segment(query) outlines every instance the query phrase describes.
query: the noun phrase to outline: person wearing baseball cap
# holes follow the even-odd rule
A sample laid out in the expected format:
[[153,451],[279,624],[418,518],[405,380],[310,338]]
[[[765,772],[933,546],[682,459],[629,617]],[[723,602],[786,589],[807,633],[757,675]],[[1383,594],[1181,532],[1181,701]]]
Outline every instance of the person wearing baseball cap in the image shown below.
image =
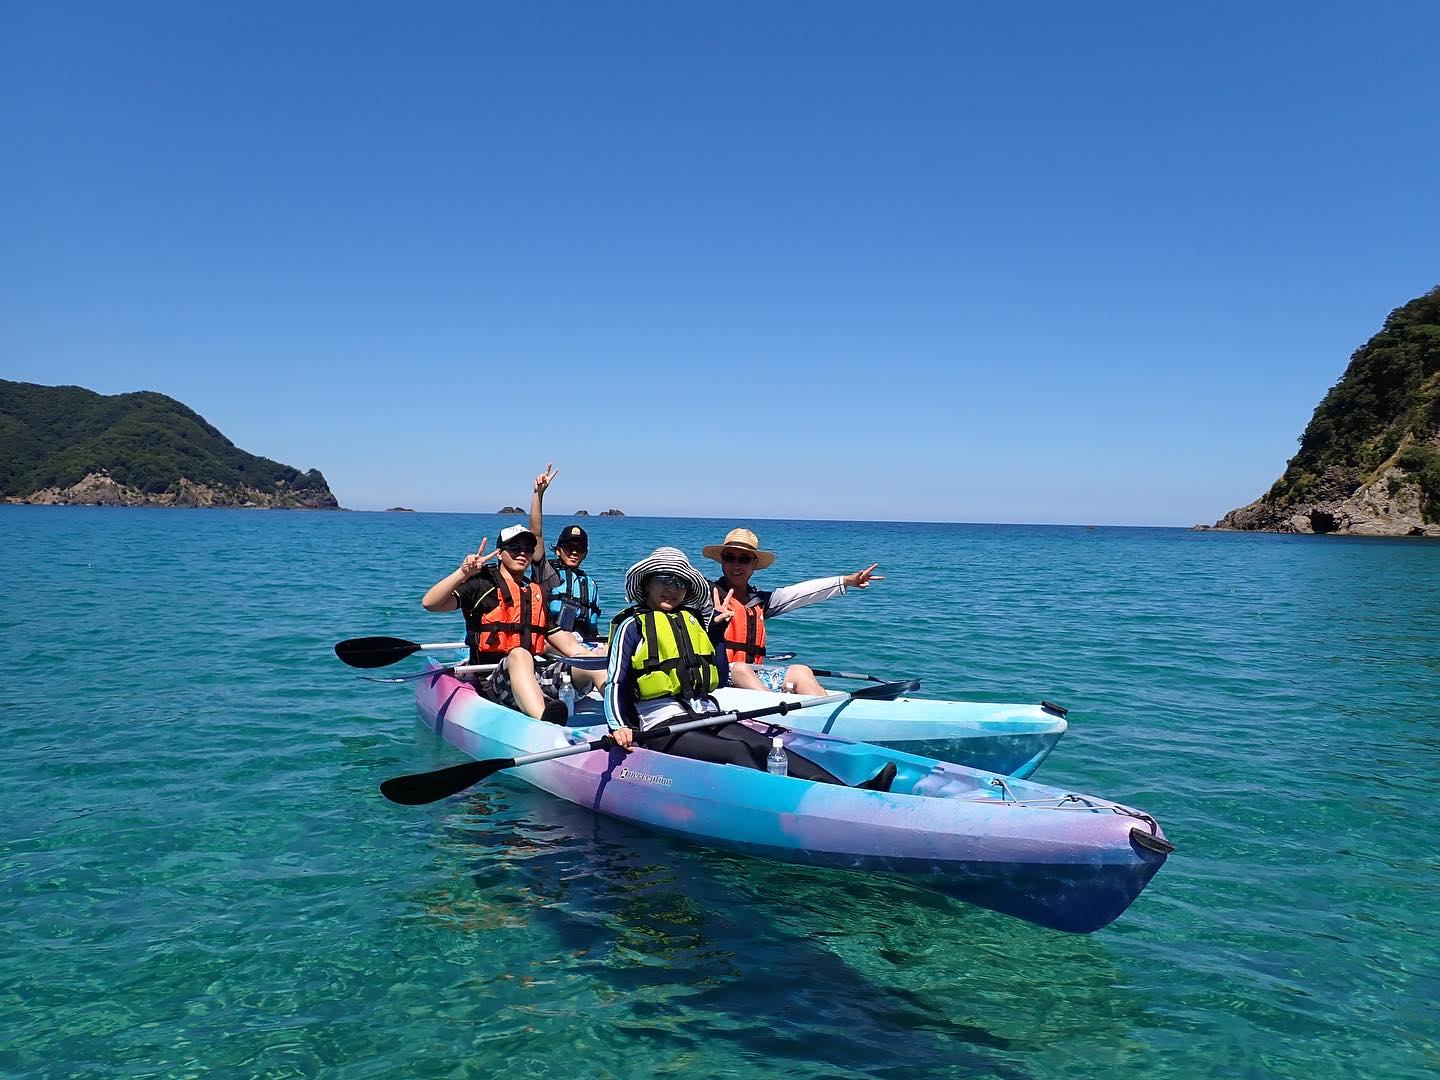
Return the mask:
[[[663,546],[632,566],[626,574],[626,593],[635,606],[621,617],[612,631],[605,704],[606,719],[615,742],[626,749],[634,745],[635,731],[648,729],[679,716],[714,715],[722,710],[711,694],[727,683],[731,668],[722,649],[718,651],[698,613],[712,586],[679,549]],[[711,728],[673,734],[646,744],[649,750],[720,764],[732,764],[764,771],[772,739],[741,722],[734,721]],[[792,750],[788,755],[790,777],[844,786],[844,782],[818,764]],[[887,791],[896,774],[896,766],[889,762],[881,772],[858,787]],[[730,618],[729,610],[719,610],[714,617],[718,622]]]
[[[495,664],[489,677],[481,686],[482,692],[496,702],[535,718],[562,724],[568,721],[567,707],[559,700],[561,667],[541,660],[548,650],[568,656],[592,655],[572,634],[549,624],[543,589],[525,576],[534,559],[543,552],[538,536],[524,525],[517,524],[501,529],[495,551],[485,554],[488,538],[482,540],[477,551],[466,556],[457,569],[434,584],[422,599],[422,605],[432,612],[462,611],[472,664]],[[603,686],[604,673],[574,669],[572,679],[578,693]]]
[[[572,524],[562,529],[554,546],[555,558],[537,557],[534,578],[547,592],[548,610],[553,624],[592,642],[600,637],[599,622],[601,611],[598,589],[590,575],[580,568],[588,552],[588,535],[580,525]],[[537,475],[530,507],[530,530],[543,539],[543,496],[558,472],[551,463],[543,474]]]
[[775,563],[775,553],[762,549],[754,531],[740,526],[729,531],[722,543],[705,546],[701,554],[721,564],[722,575],[712,583],[711,605],[715,611],[729,612],[723,620],[710,619],[711,634],[724,649],[731,664],[730,684],[744,688],[820,695],[826,692],[807,665],[797,664],[784,668],[762,666],[765,657],[766,619],[843,594],[850,589],[864,589],[884,576],[874,574],[878,563],[851,574],[810,580],[769,591],[752,589],[751,576]]

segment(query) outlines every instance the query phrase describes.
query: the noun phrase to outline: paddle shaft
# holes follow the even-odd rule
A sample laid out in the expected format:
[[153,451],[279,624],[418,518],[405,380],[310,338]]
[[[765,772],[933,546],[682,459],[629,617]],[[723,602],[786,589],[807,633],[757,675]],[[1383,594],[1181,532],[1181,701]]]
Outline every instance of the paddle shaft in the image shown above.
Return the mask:
[[457,665],[436,667],[402,676],[390,677],[380,677],[357,675],[362,680],[393,684],[411,682],[443,674],[461,675],[466,674],[480,674],[492,672],[497,668],[498,664],[481,664],[477,665]]
[[812,673],[818,677],[825,677],[840,678],[878,683],[887,681],[872,675],[841,671],[812,668]]
[[[743,712],[733,711],[717,714],[677,724],[665,723],[636,733],[637,742],[649,742],[688,731],[771,715],[784,715],[789,712],[824,703],[826,699],[807,699],[799,702],[783,702],[771,707]],[[579,746],[562,747],[513,759],[510,767],[514,767],[588,751],[602,749],[614,743],[612,737],[606,736],[585,744],[583,749]]]
[[[381,792],[390,801],[406,805],[420,805],[435,802],[463,791],[497,772],[518,766],[591,752],[616,745],[611,735],[590,742],[561,747],[515,758],[464,762],[441,770],[393,778],[381,783]],[[810,707],[836,703],[836,697],[853,698],[879,697],[896,689],[899,684],[884,684],[843,695],[807,698],[793,702],[783,701],[773,706],[743,712],[734,710],[677,724],[662,724],[637,734],[637,740],[643,743],[700,728],[722,726],[729,723],[773,715],[782,715]]]

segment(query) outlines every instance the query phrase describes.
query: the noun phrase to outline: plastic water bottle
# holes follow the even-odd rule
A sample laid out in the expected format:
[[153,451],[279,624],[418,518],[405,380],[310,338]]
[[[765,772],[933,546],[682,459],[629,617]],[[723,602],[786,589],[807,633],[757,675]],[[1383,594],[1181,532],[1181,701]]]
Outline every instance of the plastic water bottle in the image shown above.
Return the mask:
[[576,694],[570,672],[567,667],[561,674],[560,700],[565,706],[568,716],[573,716],[575,711]]
[[773,736],[771,748],[767,756],[767,771],[773,775],[784,776],[788,775],[788,757],[783,745],[782,738],[778,736]]

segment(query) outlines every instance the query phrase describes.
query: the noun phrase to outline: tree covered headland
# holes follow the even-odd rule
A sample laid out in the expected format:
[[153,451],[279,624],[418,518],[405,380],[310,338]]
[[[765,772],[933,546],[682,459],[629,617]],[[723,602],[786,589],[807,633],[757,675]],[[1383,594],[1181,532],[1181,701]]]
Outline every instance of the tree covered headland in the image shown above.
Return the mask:
[[1387,465],[1396,465],[1421,487],[1426,521],[1440,521],[1440,365],[1440,286],[1392,311],[1380,331],[1353,354],[1344,375],[1320,402],[1300,439],[1300,449],[1264,498],[1280,508],[1306,503],[1319,495],[1322,477],[1338,469],[1352,487],[1363,485]]
[[175,491],[182,477],[194,484],[229,490],[249,489],[331,497],[327,482],[318,470],[304,471],[240,450],[204,418],[178,401],[163,394],[146,391],[107,396],[76,386],[52,386],[0,380],[0,494],[23,497],[42,489],[70,487],[91,473],[104,472],[118,483],[151,495]]

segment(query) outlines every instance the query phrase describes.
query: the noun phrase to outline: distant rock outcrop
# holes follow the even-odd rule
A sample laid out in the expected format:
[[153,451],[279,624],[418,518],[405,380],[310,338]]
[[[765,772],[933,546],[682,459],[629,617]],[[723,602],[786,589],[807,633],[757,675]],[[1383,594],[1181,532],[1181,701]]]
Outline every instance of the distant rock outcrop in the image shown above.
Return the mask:
[[389,508],[384,512],[393,513],[411,513],[416,512],[411,508],[398,506]]
[[581,509],[574,512],[572,516],[581,517],[586,517],[590,516],[589,510]]
[[4,502],[34,505],[72,505],[195,508],[326,509],[339,509],[332,495],[323,496],[302,492],[266,491],[248,487],[220,488],[193,483],[184,477],[179,478],[172,491],[150,493],[117,482],[104,471],[90,474],[66,488],[53,487],[33,492],[23,497],[5,497]]
[[618,509],[611,508],[601,512],[599,516],[612,517],[621,517],[625,516],[624,512]]
[[297,509],[340,509],[321,472],[305,471],[242,451],[202,417],[173,398],[150,391],[105,396],[75,385],[58,387],[0,380],[0,499],[6,502],[51,505],[151,506],[196,508],[233,507]]
[[521,515],[527,512],[519,507],[506,505],[495,513],[502,515]]
[[1440,537],[1440,291],[1439,287],[1391,312],[1380,332],[1353,354],[1346,371],[1316,409],[1284,474],[1262,498],[1226,514],[1213,528],[1222,529],[1346,535]]

